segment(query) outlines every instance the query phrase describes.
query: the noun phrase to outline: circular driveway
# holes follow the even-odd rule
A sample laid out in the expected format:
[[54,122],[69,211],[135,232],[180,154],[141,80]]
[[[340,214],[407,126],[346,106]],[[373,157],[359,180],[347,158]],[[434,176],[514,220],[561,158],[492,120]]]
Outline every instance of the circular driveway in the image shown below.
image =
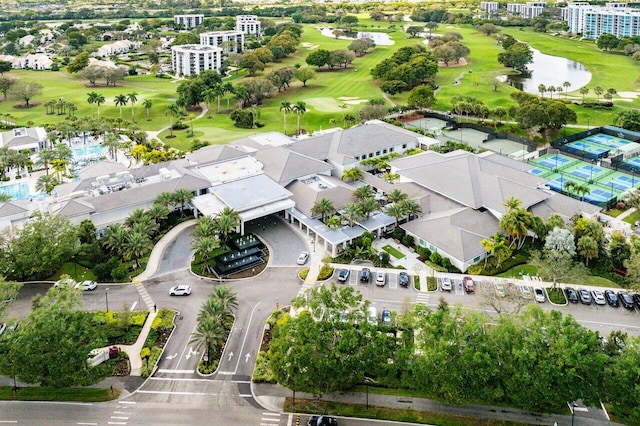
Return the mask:
[[300,252],[308,250],[307,244],[301,235],[290,228],[280,217],[270,216],[249,222],[245,226],[245,234],[252,233],[258,235],[269,246],[270,254],[269,266],[290,266],[295,265]]

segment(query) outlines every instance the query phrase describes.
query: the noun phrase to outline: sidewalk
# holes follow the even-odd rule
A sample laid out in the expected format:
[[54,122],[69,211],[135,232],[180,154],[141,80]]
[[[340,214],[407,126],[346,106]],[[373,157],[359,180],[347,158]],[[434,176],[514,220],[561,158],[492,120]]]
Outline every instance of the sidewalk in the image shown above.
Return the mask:
[[[369,405],[373,406],[433,412],[486,419],[507,420],[533,424],[554,425],[555,421],[560,426],[568,426],[572,424],[572,417],[567,415],[543,414],[512,408],[493,406],[465,405],[455,406],[423,398],[408,397],[378,394],[369,392],[368,397]],[[278,412],[282,412],[285,399],[294,396],[291,391],[279,385],[261,384],[253,384],[254,397],[264,408]],[[366,405],[367,394],[360,392],[338,392],[321,396],[321,400],[361,405]],[[582,417],[576,413],[575,423],[584,426],[595,426],[618,425],[608,421]],[[314,395],[296,392],[296,398],[307,399],[315,399]]]

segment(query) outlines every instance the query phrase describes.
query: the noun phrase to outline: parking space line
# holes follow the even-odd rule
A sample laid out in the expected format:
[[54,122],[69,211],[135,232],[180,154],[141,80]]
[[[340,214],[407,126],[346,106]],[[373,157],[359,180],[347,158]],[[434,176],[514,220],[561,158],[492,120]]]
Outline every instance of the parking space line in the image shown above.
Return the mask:
[[392,289],[397,289],[398,287],[398,280],[399,275],[397,274],[388,273],[389,288]]
[[349,275],[349,285],[352,286],[357,286],[358,271],[352,269]]

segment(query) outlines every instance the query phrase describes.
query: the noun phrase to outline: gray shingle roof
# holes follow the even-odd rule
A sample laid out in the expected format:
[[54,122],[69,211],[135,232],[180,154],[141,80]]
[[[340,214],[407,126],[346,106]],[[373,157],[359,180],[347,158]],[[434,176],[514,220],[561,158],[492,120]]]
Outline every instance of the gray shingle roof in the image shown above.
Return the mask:
[[333,167],[323,161],[314,159],[305,155],[291,151],[281,147],[274,147],[274,148],[258,151],[254,154],[256,159],[264,165],[264,172],[273,180],[286,186],[289,183],[293,180],[320,173],[329,172]]
[[291,198],[296,204],[296,208],[307,216],[312,217],[311,210],[314,204],[319,200],[323,198],[330,199],[337,211],[343,208],[348,204],[355,201],[353,198],[353,189],[343,186],[336,186],[319,191],[300,181],[295,181],[286,187],[292,194]]
[[0,204],[0,217],[7,217],[12,216],[17,214],[26,213],[28,210],[26,206],[26,200],[16,200],[12,201],[5,202]]

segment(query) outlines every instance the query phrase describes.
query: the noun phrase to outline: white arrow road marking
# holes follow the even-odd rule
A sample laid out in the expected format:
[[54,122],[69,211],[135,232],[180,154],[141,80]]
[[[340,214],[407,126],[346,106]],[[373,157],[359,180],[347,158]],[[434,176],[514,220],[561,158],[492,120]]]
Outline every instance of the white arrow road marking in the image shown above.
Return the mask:
[[171,360],[175,358],[175,356],[176,358],[178,354],[176,353],[173,355],[164,357],[167,358],[165,359]]
[[187,355],[186,354],[186,359],[188,359],[193,355],[197,355],[197,352],[195,351],[193,351],[192,347],[189,347],[189,351]]
[[245,356],[245,363],[247,363],[248,362],[250,357],[251,357],[251,354],[249,353],[248,352]]
[[228,361],[232,361],[231,360],[234,355],[234,353],[232,352],[230,352],[228,357]]

